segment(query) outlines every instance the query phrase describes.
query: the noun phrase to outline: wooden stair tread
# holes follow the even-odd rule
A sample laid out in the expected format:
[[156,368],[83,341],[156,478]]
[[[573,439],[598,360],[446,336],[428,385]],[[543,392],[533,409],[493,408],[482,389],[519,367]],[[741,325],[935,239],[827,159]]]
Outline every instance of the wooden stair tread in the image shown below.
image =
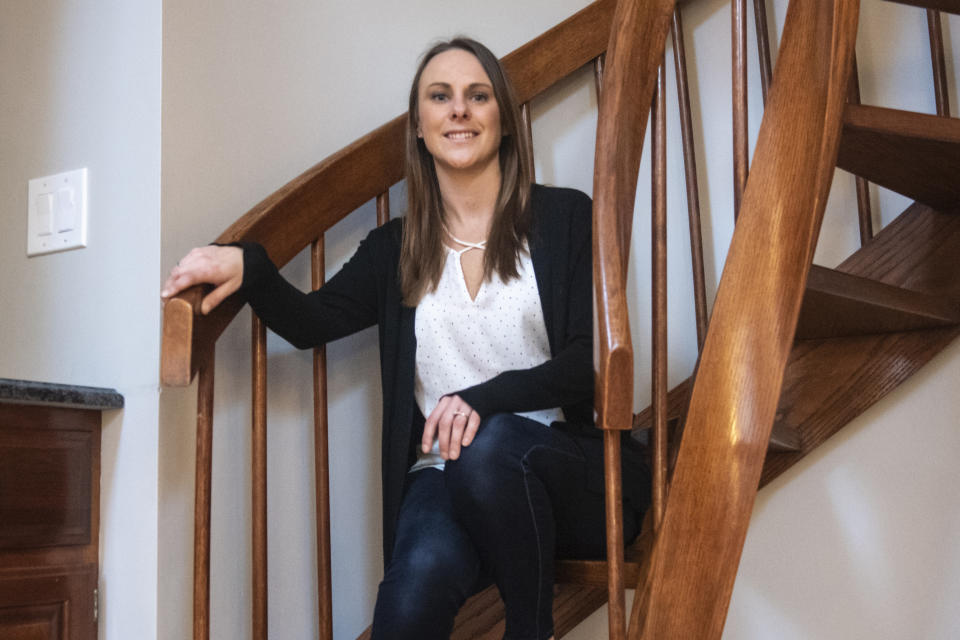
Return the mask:
[[933,9],[956,14],[960,14],[960,0],[888,0],[892,2],[929,9]]
[[796,334],[797,339],[811,339],[887,333],[939,327],[960,323],[960,305],[956,300],[910,290],[841,271],[813,265],[809,273],[806,291],[798,322]]
[[843,129],[836,166],[933,207],[952,209],[960,205],[960,182],[955,177],[960,174],[960,119],[949,118],[885,108],[848,104],[845,109]]
[[960,243],[960,217],[943,213],[921,203],[914,203],[884,229],[865,246],[838,265],[837,270],[920,292],[955,299],[960,298]]
[[795,428],[802,433],[802,448],[796,452],[770,452],[766,460],[761,479],[762,486],[784,471],[894,389],[949,344],[960,332],[960,327],[847,338],[801,341],[795,347],[788,363],[775,423]]
[[[854,337],[797,341],[787,366],[775,424],[794,428],[801,433],[801,449],[795,452],[772,452],[768,454],[762,474],[761,486],[784,471],[903,382],[960,334],[960,326]],[[957,300],[960,296],[960,216],[946,214],[916,202],[888,225],[870,242],[838,266],[839,271],[930,295]]]

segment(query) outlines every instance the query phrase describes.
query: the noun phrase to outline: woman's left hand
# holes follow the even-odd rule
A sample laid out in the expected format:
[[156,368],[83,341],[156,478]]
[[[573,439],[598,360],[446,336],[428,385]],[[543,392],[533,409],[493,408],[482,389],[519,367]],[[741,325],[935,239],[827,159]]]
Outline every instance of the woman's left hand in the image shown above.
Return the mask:
[[432,447],[434,437],[438,438],[440,454],[444,460],[454,460],[458,458],[462,447],[469,446],[475,436],[481,420],[480,416],[464,401],[457,395],[443,396],[426,420],[421,443],[422,452],[428,453]]

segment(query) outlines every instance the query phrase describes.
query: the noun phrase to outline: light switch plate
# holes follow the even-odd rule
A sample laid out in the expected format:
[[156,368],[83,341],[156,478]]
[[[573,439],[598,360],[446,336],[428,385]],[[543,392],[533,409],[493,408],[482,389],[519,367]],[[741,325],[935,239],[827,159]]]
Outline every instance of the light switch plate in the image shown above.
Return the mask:
[[33,256],[85,247],[87,243],[87,168],[76,170],[30,180],[28,184],[28,225],[27,256]]

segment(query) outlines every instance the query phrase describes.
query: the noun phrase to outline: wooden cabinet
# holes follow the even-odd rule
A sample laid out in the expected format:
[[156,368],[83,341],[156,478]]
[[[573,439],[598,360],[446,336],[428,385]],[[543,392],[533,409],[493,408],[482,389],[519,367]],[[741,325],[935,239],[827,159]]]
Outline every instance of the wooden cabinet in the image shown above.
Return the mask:
[[0,402],[0,639],[9,640],[96,640],[97,633],[98,540],[101,412],[97,408],[53,407]]

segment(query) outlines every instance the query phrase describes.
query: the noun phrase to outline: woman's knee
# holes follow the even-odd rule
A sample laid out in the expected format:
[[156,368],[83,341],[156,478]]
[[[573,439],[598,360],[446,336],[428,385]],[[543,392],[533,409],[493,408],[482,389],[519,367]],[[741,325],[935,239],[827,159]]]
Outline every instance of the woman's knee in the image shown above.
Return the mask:
[[520,455],[511,449],[509,442],[516,434],[518,418],[512,414],[494,414],[482,422],[476,436],[470,445],[462,448],[458,459],[447,461],[444,473],[447,488],[456,503],[465,498],[482,496],[487,493],[498,491],[501,483],[507,480],[514,468],[519,469]]
[[444,629],[451,626],[456,613],[470,594],[471,588],[476,581],[479,568],[476,560],[459,558],[441,548],[421,548],[392,561],[379,587],[374,617],[374,629],[386,630],[384,638],[416,638],[443,637]]

